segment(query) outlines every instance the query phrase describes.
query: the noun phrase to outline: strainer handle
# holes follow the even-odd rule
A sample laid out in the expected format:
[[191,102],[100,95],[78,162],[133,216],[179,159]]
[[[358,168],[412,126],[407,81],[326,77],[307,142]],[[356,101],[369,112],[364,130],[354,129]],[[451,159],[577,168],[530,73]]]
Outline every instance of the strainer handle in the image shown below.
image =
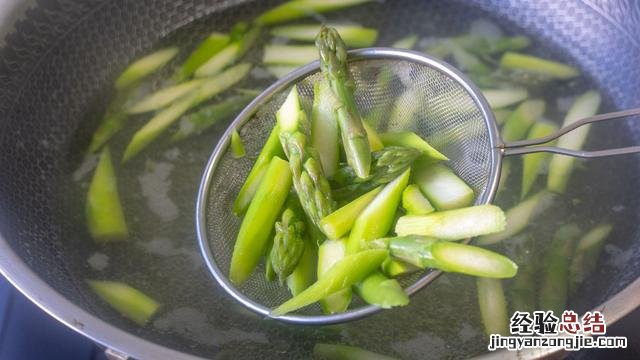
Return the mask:
[[554,140],[567,133],[587,124],[597,122],[623,119],[628,117],[640,115],[640,108],[626,110],[597,115],[590,117],[584,118],[562,128],[548,136],[536,139],[517,141],[503,144],[503,155],[506,156],[526,154],[542,152],[548,152],[582,158],[594,158],[636,153],[640,153],[640,146],[634,146],[619,148],[592,151],[567,149],[553,146],[534,146],[544,144]]

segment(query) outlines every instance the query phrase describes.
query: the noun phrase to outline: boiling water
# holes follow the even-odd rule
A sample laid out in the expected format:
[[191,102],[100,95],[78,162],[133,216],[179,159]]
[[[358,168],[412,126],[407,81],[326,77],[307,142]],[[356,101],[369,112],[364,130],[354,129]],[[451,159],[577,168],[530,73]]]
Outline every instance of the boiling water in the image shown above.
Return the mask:
[[[289,326],[262,319],[239,306],[222,291],[208,273],[198,252],[194,221],[196,194],[203,169],[226,123],[222,123],[203,135],[181,143],[169,144],[164,136],[130,162],[117,168],[121,197],[132,235],[127,242],[95,246],[84,239],[71,239],[85,255],[86,278],[123,281],[145,292],[164,305],[145,328],[137,327],[107,307],[93,309],[103,318],[150,340],[202,356],[220,358],[308,358],[315,342],[343,343],[406,359],[466,357],[484,352],[487,344],[480,320],[474,278],[448,273],[413,298],[409,306],[382,312],[364,320],[339,326],[311,327]],[[579,162],[569,192],[557,199],[551,209],[535,220],[525,232],[494,248],[513,257],[539,263],[556,229],[562,224],[576,222],[585,232],[606,218],[614,224],[614,230],[600,260],[598,273],[572,298],[569,307],[580,312],[603,301],[610,280],[626,263],[625,256],[637,208],[626,203],[625,195],[633,191],[630,179],[615,174],[629,174],[634,165],[628,158]],[[365,18],[354,9],[330,15],[330,19],[354,20],[363,25],[380,28],[380,36],[377,45],[387,46],[404,35],[415,31],[422,36],[447,36],[467,32],[470,20],[488,16],[458,5],[415,1],[411,7],[394,7],[390,3],[366,5],[372,8]],[[553,88],[553,93],[537,94],[546,98],[548,106],[547,116],[560,121],[569,99],[589,89],[598,87],[585,77]],[[82,227],[84,198],[96,158],[89,155],[79,163],[70,180],[74,189],[72,218]],[[217,30],[215,20],[204,19],[171,33],[160,46],[175,44],[185,48],[196,45],[209,31]],[[495,202],[506,209],[517,203],[520,190],[520,160],[512,159],[512,173]],[[126,129],[114,139],[111,148],[117,160],[135,130],[147,120],[147,115],[131,118]],[[608,145],[612,138],[626,140],[623,130],[593,128],[589,146]],[[270,82],[259,69],[239,86],[262,89]],[[534,38],[532,53],[563,59],[557,49],[548,48]],[[169,72],[165,71],[152,81],[151,88],[158,88]],[[398,24],[386,19],[388,13],[411,20]],[[248,156],[238,161],[252,162],[258,152],[249,150]],[[522,32],[512,24],[502,24],[513,34]],[[421,8],[421,17],[411,16],[409,10]],[[543,186],[546,176],[540,176],[536,189]],[[248,55],[256,61],[260,56],[257,51]],[[529,249],[523,250],[523,243],[536,243]],[[511,281],[504,281],[507,298]],[[227,16],[238,15],[232,8]]]

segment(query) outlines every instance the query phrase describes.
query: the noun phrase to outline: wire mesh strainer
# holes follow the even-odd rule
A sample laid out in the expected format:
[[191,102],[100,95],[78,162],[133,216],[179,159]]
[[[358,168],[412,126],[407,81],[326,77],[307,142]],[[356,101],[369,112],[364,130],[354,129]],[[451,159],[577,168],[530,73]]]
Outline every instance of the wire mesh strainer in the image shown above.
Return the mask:
[[[395,105],[401,116],[382,119],[378,126],[391,131],[414,131],[449,158],[448,165],[475,190],[477,205],[491,202],[498,185],[502,156],[547,151],[583,157],[593,157],[640,152],[639,146],[591,152],[562,149],[551,147],[521,147],[544,143],[589,122],[611,119],[640,114],[640,109],[597,116],[579,121],[546,138],[505,144],[500,138],[495,120],[488,104],[479,90],[460,72],[444,62],[414,51],[382,48],[371,48],[349,51],[349,67],[356,84],[356,102],[363,116]],[[198,194],[196,224],[200,247],[205,260],[214,277],[226,292],[251,310],[268,317],[271,309],[291,298],[288,290],[277,283],[265,281],[264,266],[258,267],[250,279],[240,286],[231,283],[227,276],[235,240],[241,221],[232,212],[233,203],[252,166],[253,159],[235,160],[227,150],[232,131],[238,129],[250,154],[257,154],[265,142],[275,122],[275,112],[283,102],[291,85],[297,84],[303,106],[310,107],[313,94],[313,84],[322,78],[317,61],[294,71],[268,88],[241,112],[227,130],[216,147],[205,170]],[[285,322],[304,324],[330,324],[358,319],[378,311],[378,307],[355,301],[348,312],[331,315],[323,315],[319,306],[310,306],[296,313],[275,318]],[[408,294],[413,294],[424,287],[439,275],[440,271],[426,271],[403,279],[401,283]],[[377,79],[381,72],[392,73],[392,80],[381,87]]]

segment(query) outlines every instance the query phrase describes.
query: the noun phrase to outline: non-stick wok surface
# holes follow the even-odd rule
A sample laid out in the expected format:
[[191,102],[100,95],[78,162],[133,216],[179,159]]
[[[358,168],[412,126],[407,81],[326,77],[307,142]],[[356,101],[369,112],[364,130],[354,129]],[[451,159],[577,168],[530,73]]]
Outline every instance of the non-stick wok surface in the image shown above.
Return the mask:
[[[447,275],[416,297],[408,308],[384,312],[368,319],[339,327],[303,328],[271,323],[241,309],[216,286],[199,257],[193,222],[196,191],[203,168],[224,125],[192,142],[178,145],[157,144],[121,169],[123,203],[132,219],[133,236],[126,245],[94,245],[84,226],[84,192],[94,158],[85,158],[86,148],[109,100],[113,80],[131,60],[163,45],[179,45],[184,55],[212,30],[226,31],[237,20],[249,20],[276,1],[108,1],[62,0],[44,1],[20,23],[2,53],[0,71],[0,232],[13,251],[45,282],[71,302],[99,318],[83,318],[82,327],[69,318],[62,319],[102,342],[141,357],[164,358],[163,350],[111,330],[96,333],[95,321],[106,321],[127,332],[166,347],[205,357],[225,354],[234,358],[307,357],[314,342],[342,342],[405,358],[421,358],[427,353],[435,357],[459,357],[482,353],[486,347],[481,330],[473,279]],[[614,6],[604,1],[455,1],[385,0],[331,15],[331,19],[348,19],[381,29],[379,43],[384,45],[411,31],[424,36],[442,36],[465,32],[471,20],[488,17],[509,32],[529,34],[534,42],[533,52],[578,65],[589,79],[576,83],[574,92],[597,86],[605,98],[604,111],[640,105],[640,7],[632,0],[620,1]],[[616,224],[611,243],[626,252],[614,259],[612,254],[572,305],[578,310],[595,306],[636,278],[640,272],[640,234],[638,227],[638,157],[627,157],[587,162],[583,175],[574,179],[571,195],[580,202],[575,211],[589,224],[607,215]],[[164,308],[146,328],[140,328],[122,318],[92,294],[84,281],[88,278],[115,279],[128,282],[162,301]],[[640,127],[594,128],[589,147],[640,140]],[[51,299],[32,289],[29,295],[46,308]],[[550,216],[539,221],[542,227],[563,222]],[[244,86],[264,86],[270,81],[265,79]],[[132,127],[121,139],[127,141],[136,127]],[[12,278],[12,267],[3,262],[6,273]],[[38,281],[32,279],[30,289],[39,288]],[[130,119],[142,125],[145,117]]]

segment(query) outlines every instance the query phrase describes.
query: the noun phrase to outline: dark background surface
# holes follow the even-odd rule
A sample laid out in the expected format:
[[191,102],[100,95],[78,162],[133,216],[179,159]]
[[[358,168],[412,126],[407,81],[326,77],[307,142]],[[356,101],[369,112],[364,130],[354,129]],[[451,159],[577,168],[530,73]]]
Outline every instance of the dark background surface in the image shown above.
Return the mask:
[[[106,360],[102,350],[90,340],[63,325],[37,307],[11,286],[5,279],[0,276],[0,360],[70,360],[81,359],[92,360]],[[640,359],[640,333],[637,328],[640,323],[640,309],[637,309],[623,320],[612,326],[608,327],[607,336],[628,336],[628,348],[624,350],[612,350],[596,349],[569,355],[571,359]]]

